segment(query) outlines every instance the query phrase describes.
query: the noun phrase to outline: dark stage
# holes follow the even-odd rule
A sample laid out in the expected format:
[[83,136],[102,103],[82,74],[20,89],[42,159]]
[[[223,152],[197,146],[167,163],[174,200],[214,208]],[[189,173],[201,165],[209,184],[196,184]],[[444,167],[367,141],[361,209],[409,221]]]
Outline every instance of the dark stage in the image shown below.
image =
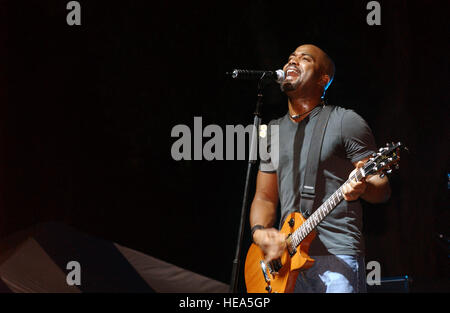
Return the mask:
[[[172,127],[183,123],[193,130],[195,117],[202,117],[202,125],[251,125],[256,101],[256,82],[231,80],[224,74],[235,68],[272,70],[282,68],[291,52],[300,44],[313,43],[326,51],[336,63],[336,75],[327,95],[328,103],[355,110],[369,123],[379,147],[390,141],[401,141],[409,148],[410,154],[403,154],[399,170],[389,176],[393,195],[387,203],[374,205],[364,202],[364,233],[366,245],[366,262],[373,260],[380,262],[382,277],[410,276],[410,292],[450,292],[450,216],[448,200],[449,191],[448,70],[448,1],[381,1],[381,25],[367,25],[367,1],[259,1],[194,2],[148,1],[81,1],[81,25],[69,26],[66,21],[68,1],[0,1],[0,234],[2,238],[41,223],[52,221],[68,225],[81,232],[119,244],[224,283],[229,284],[237,239],[247,161],[243,160],[173,160],[170,147],[178,139],[171,136]],[[288,100],[276,83],[266,87],[262,112],[263,124],[286,113]],[[248,219],[243,242],[243,256],[250,245]],[[244,291],[242,270],[239,290]],[[255,190],[253,174],[251,192]]]

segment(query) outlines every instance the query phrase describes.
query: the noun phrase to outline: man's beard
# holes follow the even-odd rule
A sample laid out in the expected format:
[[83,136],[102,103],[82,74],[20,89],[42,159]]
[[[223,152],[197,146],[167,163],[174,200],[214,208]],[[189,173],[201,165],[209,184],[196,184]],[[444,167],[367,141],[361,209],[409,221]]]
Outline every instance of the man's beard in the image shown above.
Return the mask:
[[287,92],[296,90],[299,84],[299,80],[298,79],[293,82],[284,82],[280,84],[280,88],[282,92]]

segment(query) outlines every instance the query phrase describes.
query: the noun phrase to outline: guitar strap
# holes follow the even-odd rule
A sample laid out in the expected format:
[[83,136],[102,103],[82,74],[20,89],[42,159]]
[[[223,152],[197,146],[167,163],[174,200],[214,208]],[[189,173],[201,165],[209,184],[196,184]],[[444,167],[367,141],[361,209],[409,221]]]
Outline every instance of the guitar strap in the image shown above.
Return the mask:
[[333,106],[325,105],[320,112],[312,134],[310,145],[307,158],[304,176],[303,184],[300,189],[300,211],[306,219],[313,213],[313,206],[315,197],[317,174],[320,161],[320,157],[323,140],[326,128]]

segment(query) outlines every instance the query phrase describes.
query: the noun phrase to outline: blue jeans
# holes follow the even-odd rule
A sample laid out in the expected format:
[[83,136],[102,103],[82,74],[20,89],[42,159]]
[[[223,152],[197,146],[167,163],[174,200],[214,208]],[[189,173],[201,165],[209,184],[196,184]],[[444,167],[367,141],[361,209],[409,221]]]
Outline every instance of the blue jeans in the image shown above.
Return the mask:
[[366,283],[365,264],[363,256],[337,255],[325,255],[323,256],[311,256],[315,261],[314,265],[307,270],[300,273],[296,282],[294,292],[299,293],[366,293]]

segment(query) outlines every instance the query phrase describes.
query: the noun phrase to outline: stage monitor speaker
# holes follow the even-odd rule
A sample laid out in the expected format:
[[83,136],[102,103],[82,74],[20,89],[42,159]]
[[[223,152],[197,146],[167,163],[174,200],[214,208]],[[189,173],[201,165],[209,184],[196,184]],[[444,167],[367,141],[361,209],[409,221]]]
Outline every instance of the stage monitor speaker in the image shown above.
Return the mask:
[[[129,248],[79,232],[71,227],[58,223],[45,223],[0,240],[0,292],[59,293],[151,293],[155,292],[170,293],[198,293],[225,292],[229,289],[226,284],[190,271]],[[74,270],[78,271],[78,281],[76,274]]]

